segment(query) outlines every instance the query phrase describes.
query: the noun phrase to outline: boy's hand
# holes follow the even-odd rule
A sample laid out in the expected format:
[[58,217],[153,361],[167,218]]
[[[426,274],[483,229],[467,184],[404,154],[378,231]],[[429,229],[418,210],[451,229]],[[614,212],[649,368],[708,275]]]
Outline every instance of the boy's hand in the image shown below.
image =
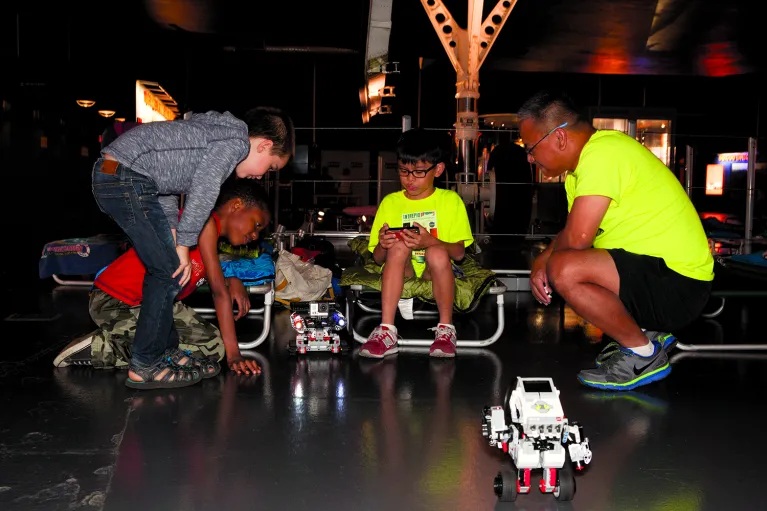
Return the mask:
[[227,362],[230,369],[238,374],[253,375],[257,375],[261,373],[261,369],[255,361],[255,360],[243,358],[239,352],[231,357],[227,357]]
[[388,250],[393,246],[400,241],[400,239],[395,232],[387,232],[389,228],[388,224],[384,223],[382,227],[379,231],[379,244],[383,249]]
[[414,226],[418,227],[418,233],[410,230],[406,230],[400,231],[402,240],[407,247],[412,250],[420,250],[428,248],[437,244],[439,240],[431,235],[426,228],[416,222]]
[[181,246],[175,246],[180,263],[180,265],[176,271],[172,276],[173,279],[180,275],[179,280],[179,284],[182,288],[189,282],[191,274],[191,264],[189,252],[189,247]]
[[250,308],[249,296],[245,287],[241,280],[235,277],[228,278],[230,299],[232,300],[232,305],[237,304],[238,313],[235,317],[235,321],[247,315]]

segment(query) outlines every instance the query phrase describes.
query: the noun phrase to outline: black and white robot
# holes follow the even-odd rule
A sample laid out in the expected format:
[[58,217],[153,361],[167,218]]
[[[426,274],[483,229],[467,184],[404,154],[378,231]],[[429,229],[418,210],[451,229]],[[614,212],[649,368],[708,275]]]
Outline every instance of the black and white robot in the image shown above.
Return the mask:
[[591,462],[592,455],[588,439],[584,435],[582,427],[566,418],[559,397],[559,392],[551,378],[523,378],[519,377],[512,391],[506,397],[502,406],[484,407],[482,423],[482,433],[492,446],[498,447],[511,457],[502,467],[494,481],[494,490],[500,501],[514,501],[519,493],[529,493],[532,486],[531,471],[540,469],[543,473],[538,486],[542,493],[553,493],[557,500],[568,501],[573,498],[575,491],[575,481],[572,467],[579,471]]
[[302,354],[318,351],[328,351],[334,353],[341,353],[342,345],[338,332],[346,328],[346,320],[334,302],[321,301],[313,302],[297,302],[291,303],[291,325],[296,332],[295,352]]

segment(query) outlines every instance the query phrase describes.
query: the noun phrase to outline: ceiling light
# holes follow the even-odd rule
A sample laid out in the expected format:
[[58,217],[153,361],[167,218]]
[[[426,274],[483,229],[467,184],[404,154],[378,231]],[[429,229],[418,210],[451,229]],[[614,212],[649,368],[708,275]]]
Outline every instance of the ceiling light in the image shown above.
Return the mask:
[[93,100],[76,100],[76,103],[80,106],[86,108],[91,107],[95,105],[95,101]]
[[116,112],[112,110],[99,110],[98,113],[103,117],[108,118],[114,116]]

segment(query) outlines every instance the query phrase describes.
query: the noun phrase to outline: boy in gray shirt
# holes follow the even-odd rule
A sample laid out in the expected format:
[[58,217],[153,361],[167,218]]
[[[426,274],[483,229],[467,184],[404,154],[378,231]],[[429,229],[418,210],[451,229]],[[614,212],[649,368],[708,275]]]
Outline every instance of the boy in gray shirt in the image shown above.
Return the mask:
[[[129,237],[147,271],[144,278],[142,310],[137,322],[127,386],[142,389],[178,387],[192,385],[202,379],[202,372],[218,371],[210,362],[198,360],[178,349],[178,336],[174,326],[172,309],[175,296],[189,280],[191,271],[189,249],[197,244],[198,237],[217,199],[221,185],[234,170],[238,178],[260,179],[266,172],[284,168],[294,151],[294,128],[291,118],[279,109],[259,107],[249,111],[241,121],[229,113],[211,112],[193,115],[187,120],[183,120],[142,124],[124,133],[103,149],[93,169],[93,192],[100,209],[111,217]],[[178,197],[185,193],[184,210],[179,219]]]

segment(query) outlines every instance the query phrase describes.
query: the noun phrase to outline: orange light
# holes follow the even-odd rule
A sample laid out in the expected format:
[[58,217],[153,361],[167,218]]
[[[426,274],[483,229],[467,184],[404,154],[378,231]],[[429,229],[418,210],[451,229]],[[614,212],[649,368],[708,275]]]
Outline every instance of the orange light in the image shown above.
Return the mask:
[[713,218],[722,223],[726,223],[727,219],[729,215],[722,213],[717,213],[705,212],[700,214],[701,219],[706,220],[704,219]]
[[714,195],[719,196],[723,195],[724,166],[720,164],[708,164],[706,174],[706,195]]
[[589,73],[606,74],[627,74],[629,71],[629,55],[625,48],[617,47],[601,47],[596,50],[587,67]]

